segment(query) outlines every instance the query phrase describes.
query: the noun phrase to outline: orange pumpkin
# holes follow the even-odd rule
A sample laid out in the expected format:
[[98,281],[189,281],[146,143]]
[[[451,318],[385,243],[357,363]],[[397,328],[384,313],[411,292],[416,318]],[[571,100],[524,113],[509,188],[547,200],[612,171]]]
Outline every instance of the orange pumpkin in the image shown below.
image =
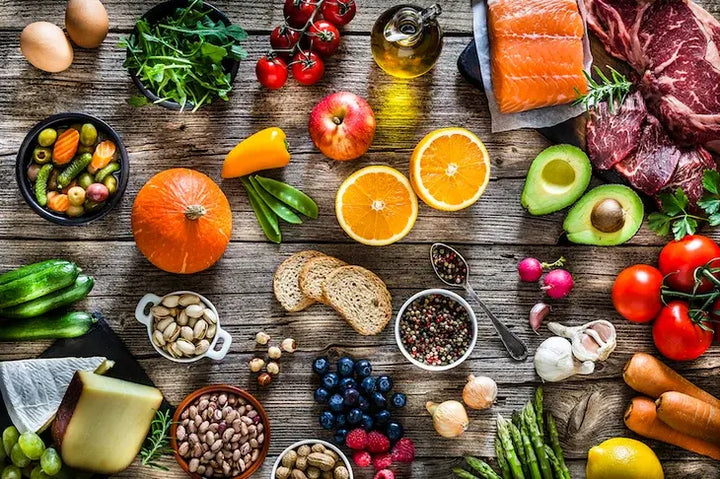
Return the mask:
[[174,273],[190,274],[207,269],[221,258],[231,237],[232,216],[228,200],[217,184],[206,175],[194,170],[183,168],[162,171],[149,180],[138,193],[133,206],[131,218],[132,230],[137,246],[150,262],[160,269]]

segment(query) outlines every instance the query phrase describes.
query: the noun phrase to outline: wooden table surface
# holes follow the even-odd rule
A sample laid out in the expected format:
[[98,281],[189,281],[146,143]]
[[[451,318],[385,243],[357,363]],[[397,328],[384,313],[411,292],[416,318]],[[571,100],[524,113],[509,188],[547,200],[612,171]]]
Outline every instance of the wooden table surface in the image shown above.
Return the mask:
[[[312,247],[376,271],[390,286],[395,310],[414,292],[439,285],[427,260],[429,244],[440,240],[456,245],[469,258],[475,287],[494,312],[535,349],[550,333],[544,327],[537,336],[527,325],[527,312],[540,297],[535,285],[518,284],[515,266],[528,254],[550,261],[564,254],[577,284],[569,299],[553,302],[553,319],[576,325],[596,318],[614,321],[619,334],[617,351],[591,375],[545,386],[548,407],[557,415],[561,439],[574,476],[583,478],[586,453],[591,446],[613,436],[634,436],[623,427],[622,414],[633,393],[620,379],[624,362],[636,351],[656,353],[648,325],[629,324],[615,313],[608,297],[614,277],[622,268],[637,262],[654,263],[664,241],[645,228],[627,245],[611,248],[559,245],[563,213],[531,218],[521,207],[519,198],[528,164],[548,143],[534,130],[492,134],[484,95],[469,85],[456,70],[456,59],[472,36],[471,10],[467,0],[445,0],[440,21],[446,33],[444,49],[436,68],[426,76],[410,81],[394,80],[377,68],[370,55],[369,32],[376,17],[394,1],[360,0],[357,17],[346,29],[339,53],[328,61],[325,78],[315,87],[302,87],[291,80],[283,90],[268,93],[255,82],[254,61],[269,48],[268,33],[282,18],[281,1],[220,0],[215,3],[251,34],[246,44],[251,56],[242,63],[230,101],[196,113],[177,113],[158,107],[132,108],[124,101],[136,91],[121,64],[125,55],[116,45],[150,4],[140,0],[105,0],[112,30],[99,50],[76,49],[72,68],[53,76],[34,69],[22,57],[17,43],[22,27],[33,20],[47,20],[62,25],[65,1],[0,0],[0,271],[49,257],[64,257],[78,262],[97,281],[86,307],[102,312],[170,402],[177,404],[187,394],[206,384],[228,383],[247,388],[262,401],[271,417],[272,436],[270,454],[257,477],[268,478],[275,456],[296,439],[331,437],[316,422],[320,410],[311,397],[316,384],[309,368],[313,358],[322,354],[369,357],[376,372],[392,374],[397,390],[407,393],[409,405],[400,415],[408,436],[416,441],[419,459],[396,477],[447,479],[463,454],[492,457],[496,413],[507,414],[523,406],[539,383],[530,358],[520,364],[510,360],[488,321],[480,314],[480,339],[470,359],[451,372],[431,374],[408,365],[396,347],[392,326],[376,337],[360,337],[326,307],[314,306],[299,314],[286,314],[272,296],[271,275],[278,264],[293,252]],[[293,159],[281,176],[314,197],[320,206],[320,218],[298,227],[284,227],[284,243],[278,247],[265,241],[238,180],[220,182],[233,210],[233,237],[225,255],[215,267],[193,276],[177,276],[157,270],[136,250],[130,230],[130,209],[137,191],[153,174],[170,167],[194,167],[218,181],[223,156],[240,140],[269,125],[282,127],[288,134]],[[409,236],[400,243],[382,249],[357,245],[342,232],[334,216],[333,199],[338,185],[352,172],[368,164],[389,164],[406,173],[413,146],[430,130],[453,125],[469,128],[483,138],[494,164],[489,187],[477,205],[457,213],[439,212],[421,204],[418,221]],[[40,218],[23,202],[15,182],[15,156],[27,131],[37,122],[54,113],[80,110],[103,118],[119,132],[132,159],[129,186],[120,206],[105,219],[81,228],[59,227]],[[147,291],[161,294],[180,289],[194,290],[208,297],[218,308],[223,326],[233,335],[233,345],[223,362],[202,361],[192,365],[178,365],[159,357],[148,341],[145,329],[132,317],[136,303]],[[372,150],[356,162],[340,163],[327,159],[314,148],[306,130],[309,111],[325,94],[347,89],[367,98],[375,111],[378,127]],[[470,411],[470,429],[458,440],[441,439],[434,432],[424,402],[459,399],[467,374],[492,376],[499,384],[498,404],[487,412]],[[259,351],[252,338],[262,329],[277,339],[295,337],[300,350],[281,359],[281,375],[269,388],[258,389],[246,363]],[[715,478],[720,474],[717,463],[676,448],[649,441],[662,460],[667,478]],[[720,396],[720,347],[716,345],[698,360],[673,366],[706,390]],[[50,342],[0,345],[0,361],[36,357]],[[183,478],[185,473],[169,458],[170,473],[134,465],[117,478]],[[700,2],[715,16],[720,18],[720,0]],[[357,478],[372,478],[370,471],[355,469]]]

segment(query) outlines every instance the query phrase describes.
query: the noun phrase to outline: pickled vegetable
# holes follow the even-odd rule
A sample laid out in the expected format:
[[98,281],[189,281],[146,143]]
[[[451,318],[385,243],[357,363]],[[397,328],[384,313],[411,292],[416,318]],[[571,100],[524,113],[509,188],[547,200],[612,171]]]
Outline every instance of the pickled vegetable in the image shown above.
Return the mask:
[[94,180],[93,176],[86,172],[82,174],[81,174],[78,179],[78,185],[84,189],[87,189],[93,182],[94,184]]
[[33,150],[33,161],[41,165],[45,164],[51,161],[52,155],[52,151],[48,148],[38,147]]
[[46,164],[40,168],[35,182],[34,189],[35,196],[36,200],[40,206],[46,206],[47,202],[47,194],[49,178],[50,175],[53,170],[53,164]]
[[41,166],[36,163],[34,163],[28,168],[27,173],[28,180],[34,183],[37,177],[40,170]]
[[116,162],[112,162],[106,166],[96,173],[95,178],[95,182],[101,183],[109,175],[115,172],[120,170],[120,165]]
[[88,153],[84,153],[73,160],[71,164],[62,171],[58,177],[57,183],[59,188],[64,188],[77,176],[84,170],[85,170],[92,160],[92,155]]
[[82,125],[80,132],[80,143],[85,146],[92,146],[97,141],[98,135],[97,129],[92,123],[87,123]]
[[109,195],[113,195],[117,190],[117,179],[113,176],[112,175],[105,178],[102,183],[105,185],[108,190]]
[[42,130],[38,136],[38,144],[42,147],[48,147],[52,145],[56,140],[58,135],[57,131],[51,128],[47,128]]
[[85,200],[86,194],[84,188],[80,186],[76,186],[69,189],[67,193],[71,206],[82,206]]

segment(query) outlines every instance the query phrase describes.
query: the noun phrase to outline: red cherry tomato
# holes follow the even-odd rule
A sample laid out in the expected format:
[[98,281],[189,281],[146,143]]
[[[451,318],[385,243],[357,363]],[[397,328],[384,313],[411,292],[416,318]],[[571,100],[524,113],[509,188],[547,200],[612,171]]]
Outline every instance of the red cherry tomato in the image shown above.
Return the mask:
[[[273,50],[292,50],[299,40],[301,36],[299,32],[285,25],[276,26],[270,34],[270,43]],[[279,56],[288,62],[292,56],[292,52],[275,52],[277,56]]]
[[306,37],[309,41],[309,49],[311,49],[323,56],[328,56],[335,52],[339,46],[340,34],[337,28],[331,23],[325,20],[320,20],[313,23],[309,29]]
[[712,342],[714,334],[709,323],[699,322],[690,317],[688,303],[681,301],[672,301],[661,310],[654,323],[652,332],[654,342],[661,354],[669,359],[678,361],[693,360],[702,355],[709,347]]
[[293,57],[293,61],[291,67],[291,71],[296,80],[303,85],[311,85],[317,83],[322,77],[324,73],[324,63],[320,56],[314,52],[299,52]]
[[321,12],[324,18],[336,26],[339,27],[346,25],[353,19],[356,13],[356,2],[353,0],[326,0],[323,5]]
[[256,65],[256,75],[260,84],[269,89],[279,89],[286,83],[288,76],[288,69],[286,64],[280,57],[273,57],[263,56],[258,61]]
[[663,307],[660,294],[663,281],[663,275],[659,270],[651,266],[643,264],[638,264],[624,269],[617,277],[612,288],[612,300],[616,310],[622,316],[630,321],[642,323],[652,321]]
[[[666,282],[671,288],[684,292],[692,292],[695,286],[694,272],[698,267],[706,265],[712,260],[720,257],[720,246],[708,237],[697,235],[689,235],[678,241],[672,241],[665,246],[659,255],[659,269],[666,278]],[[712,283],[705,279],[698,288],[697,292],[705,292],[711,289]]]
[[303,28],[306,24],[314,12],[316,7],[314,0],[286,0],[284,4],[283,12],[287,23],[291,26],[297,28]]

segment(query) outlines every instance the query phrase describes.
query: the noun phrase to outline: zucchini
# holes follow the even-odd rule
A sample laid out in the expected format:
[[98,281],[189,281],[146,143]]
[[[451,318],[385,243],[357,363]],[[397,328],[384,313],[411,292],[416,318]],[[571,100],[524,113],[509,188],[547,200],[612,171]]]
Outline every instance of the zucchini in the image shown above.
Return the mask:
[[16,319],[36,317],[53,310],[70,305],[82,299],[88,295],[94,286],[94,282],[93,278],[85,275],[79,275],[76,279],[74,285],[68,287],[51,293],[31,301],[20,304],[16,306],[0,310],[0,321],[4,318],[9,318]]
[[0,309],[3,309],[33,300],[50,293],[69,286],[73,284],[80,273],[80,269],[75,263],[53,265],[46,269],[32,273],[4,284],[0,285]]
[[45,316],[7,322],[0,325],[0,341],[20,341],[46,339],[73,338],[85,335],[97,321],[97,317],[85,312],[67,312],[59,315]]
[[43,261],[23,266],[19,268],[0,275],[0,285],[13,281],[22,277],[48,268],[55,265],[62,264],[70,264],[69,261],[57,259],[51,259]]

